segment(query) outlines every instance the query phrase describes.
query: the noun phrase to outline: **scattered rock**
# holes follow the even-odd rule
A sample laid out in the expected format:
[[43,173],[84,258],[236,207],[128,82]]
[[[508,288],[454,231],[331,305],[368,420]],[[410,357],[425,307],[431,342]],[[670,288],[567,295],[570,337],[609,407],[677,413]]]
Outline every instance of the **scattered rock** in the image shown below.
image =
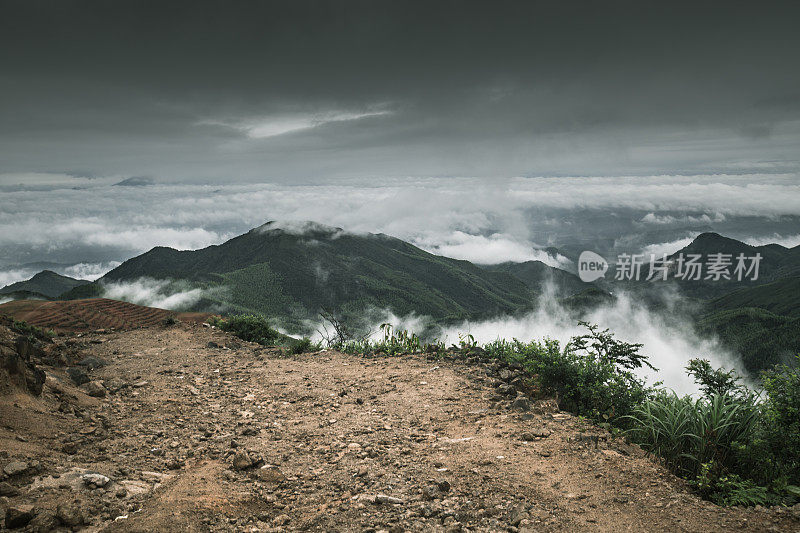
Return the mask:
[[33,505],[27,504],[18,504],[9,506],[6,511],[5,526],[10,529],[20,528],[27,525],[33,518],[36,513]]
[[531,402],[526,396],[519,394],[512,403],[511,406],[514,410],[529,411],[531,408]]
[[79,526],[83,524],[85,519],[80,506],[77,502],[71,502],[67,503],[63,503],[58,505],[56,513],[57,518],[65,525],[71,527]]
[[256,470],[255,475],[262,481],[269,483],[278,483],[283,482],[286,478],[282,471],[276,466],[267,464]]
[[279,526],[284,526],[291,522],[291,518],[286,514],[282,514],[278,516],[272,521],[274,525]]
[[[14,340],[4,336],[0,340],[0,379],[4,382],[11,384],[22,390],[37,396],[41,394],[46,380],[46,373],[34,364],[33,357],[41,355],[41,350],[26,337],[19,337]],[[3,331],[9,331],[5,327]]]
[[71,442],[67,442],[62,445],[62,451],[67,454],[69,455],[73,455],[77,452],[78,448],[78,444],[75,442],[69,441]]
[[236,470],[245,470],[255,466],[255,461],[251,457],[247,451],[241,450],[236,453],[233,458],[233,468]]
[[498,372],[498,377],[502,380],[507,382],[513,379],[514,375],[510,370],[506,369],[503,369]]
[[67,369],[67,373],[70,378],[75,384],[79,386],[84,384],[90,382],[90,378],[84,369],[76,367],[72,367]]
[[97,488],[100,487],[104,487],[110,482],[110,478],[101,474],[97,473],[88,473],[81,476],[82,481],[88,486]]
[[103,367],[107,365],[106,361],[100,358],[93,356],[87,356],[77,363],[80,366],[84,367],[90,371]]
[[20,491],[12,485],[6,482],[0,482],[0,496],[6,496],[11,497],[19,495]]
[[514,395],[516,391],[515,387],[507,383],[503,383],[497,387],[498,393],[504,396],[509,396]]
[[20,461],[12,461],[6,465],[3,469],[3,471],[7,476],[12,477],[24,474],[29,470],[30,466],[28,463]]
[[530,516],[521,504],[513,509],[509,515],[509,523],[513,526],[519,526],[522,521],[530,518]]
[[184,465],[184,463],[181,459],[173,458],[168,461],[166,465],[169,470],[177,470],[181,469]]
[[423,487],[422,490],[423,499],[428,500],[432,500],[445,497],[446,493],[450,492],[451,486],[447,480],[438,480]]
[[106,396],[106,390],[104,386],[98,381],[90,381],[82,386],[83,390],[90,396],[93,397],[101,398]]
[[60,525],[60,521],[53,512],[45,510],[40,510],[29,524],[28,527],[31,531],[39,533],[46,533],[55,530]]
[[549,437],[551,434],[551,432],[547,430],[542,429],[540,430],[528,430],[523,432],[520,436],[521,440],[526,441],[533,441]]
[[374,500],[376,504],[391,504],[396,505],[403,504],[404,500],[400,498],[387,495],[383,494],[377,494]]

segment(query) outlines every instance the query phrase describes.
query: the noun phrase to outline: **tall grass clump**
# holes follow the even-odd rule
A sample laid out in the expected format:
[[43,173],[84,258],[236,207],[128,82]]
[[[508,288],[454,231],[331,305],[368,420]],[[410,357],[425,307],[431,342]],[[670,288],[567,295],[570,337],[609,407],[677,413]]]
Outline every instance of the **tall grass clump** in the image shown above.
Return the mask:
[[380,326],[383,334],[382,340],[372,341],[368,338],[346,340],[334,346],[345,353],[367,355],[388,355],[409,354],[426,352],[430,353],[444,350],[444,344],[436,340],[425,344],[416,334],[405,330],[395,329],[390,323],[385,323]]
[[713,369],[708,361],[696,359],[689,362],[687,370],[695,379],[703,393],[699,398],[680,397],[670,392],[660,391],[645,401],[628,416],[627,437],[660,458],[674,473],[686,479],[705,497],[721,505],[792,504],[800,498],[800,377],[797,367],[783,366],[762,374],[763,391],[760,396],[741,384],[741,378],[733,372]]
[[715,394],[694,399],[688,396],[680,397],[671,392],[660,392],[656,397],[646,400],[627,417],[631,422],[627,435],[646,450],[661,457],[669,468],[682,477],[695,480],[705,464],[713,464],[719,471],[728,470],[735,465],[735,456],[739,445],[750,441],[756,426],[758,411],[753,396],[738,397],[727,394]]

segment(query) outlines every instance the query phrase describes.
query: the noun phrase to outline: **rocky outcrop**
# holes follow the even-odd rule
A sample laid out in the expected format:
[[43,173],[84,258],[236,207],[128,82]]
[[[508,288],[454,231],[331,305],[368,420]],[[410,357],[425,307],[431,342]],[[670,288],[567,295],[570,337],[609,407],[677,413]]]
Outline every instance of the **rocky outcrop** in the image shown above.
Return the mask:
[[0,394],[6,394],[16,390],[21,390],[37,396],[41,394],[46,378],[45,372],[35,366],[34,359],[39,350],[33,342],[27,337],[17,334],[7,327],[0,325]]

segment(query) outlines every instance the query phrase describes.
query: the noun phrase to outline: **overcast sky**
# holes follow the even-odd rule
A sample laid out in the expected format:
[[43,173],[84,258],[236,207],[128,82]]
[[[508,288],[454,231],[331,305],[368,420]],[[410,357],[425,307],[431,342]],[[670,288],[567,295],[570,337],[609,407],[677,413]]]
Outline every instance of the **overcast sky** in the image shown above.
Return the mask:
[[795,2],[548,2],[383,1],[189,2],[0,0],[0,165],[4,183],[37,181],[31,173],[151,178],[155,181],[325,183],[393,177],[477,176],[482,177],[767,172],[795,172],[800,164],[800,11]]
[[185,249],[217,244],[270,220],[314,220],[359,232],[385,232],[436,253],[483,263],[540,259],[564,267],[563,258],[549,258],[542,248],[555,245],[569,257],[581,249],[675,251],[703,231],[716,231],[754,243],[800,244],[800,6],[790,2],[430,1],[235,2],[0,0],[0,285],[28,277],[52,261],[65,274],[94,279],[126,259],[160,245]]

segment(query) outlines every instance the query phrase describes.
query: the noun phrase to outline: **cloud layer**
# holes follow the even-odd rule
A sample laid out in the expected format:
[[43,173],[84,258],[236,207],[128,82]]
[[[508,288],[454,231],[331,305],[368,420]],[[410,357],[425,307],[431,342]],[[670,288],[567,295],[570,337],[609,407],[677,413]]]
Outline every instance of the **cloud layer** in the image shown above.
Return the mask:
[[[701,231],[716,230],[737,238],[770,239],[779,233],[791,243],[800,215],[800,188],[797,174],[782,175],[525,178],[498,180],[471,178],[439,178],[383,181],[371,184],[289,186],[276,184],[229,185],[155,184],[143,187],[114,187],[117,177],[89,182],[79,177],[80,188],[68,188],[69,176],[50,180],[47,188],[10,188],[1,193],[5,200],[0,208],[0,265],[7,265],[2,279],[17,279],[23,274],[11,265],[48,261],[73,265],[118,262],[158,245],[191,250],[219,243],[270,220],[281,220],[284,226],[309,219],[356,232],[380,232],[404,239],[432,252],[483,263],[532,260],[568,267],[568,259],[548,256],[542,249],[552,244],[564,249],[600,246],[673,252]],[[62,273],[91,277],[100,274],[104,266],[76,267]],[[0,182],[15,183],[15,176],[5,175]]]
[[127,282],[109,283],[103,285],[103,296],[108,298],[125,301],[140,305],[178,311],[185,310],[197,303],[209,292],[205,289],[196,287],[190,287],[185,283],[147,278],[141,278],[134,281]]

